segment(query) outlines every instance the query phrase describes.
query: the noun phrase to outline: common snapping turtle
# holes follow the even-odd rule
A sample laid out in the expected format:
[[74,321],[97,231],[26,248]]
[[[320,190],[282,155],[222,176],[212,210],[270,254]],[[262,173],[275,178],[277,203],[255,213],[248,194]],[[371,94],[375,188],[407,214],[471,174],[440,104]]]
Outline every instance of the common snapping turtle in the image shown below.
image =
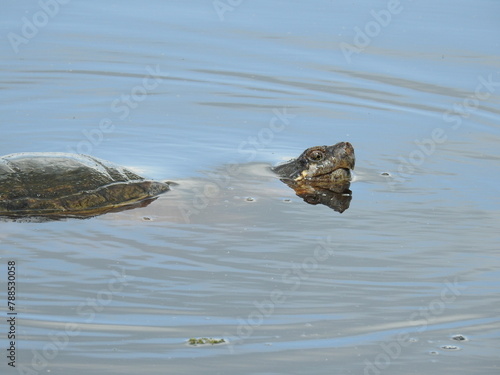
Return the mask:
[[309,204],[322,204],[328,206],[341,213],[347,209],[352,198],[350,189],[351,171],[355,165],[355,160],[354,149],[349,142],[341,142],[331,146],[317,146],[306,149],[299,157],[279,166],[273,168],[273,171],[279,175],[282,181],[295,190],[296,194],[301,197]]
[[65,153],[19,153],[0,157],[0,216],[24,217],[31,216],[64,217],[89,217],[135,205],[146,204],[160,194],[169,190],[169,184],[164,182],[148,180],[128,169],[91,156]]
[[[51,218],[74,217],[90,217],[109,212],[147,205],[159,195],[169,190],[169,182],[149,180],[128,169],[91,156],[65,153],[19,153],[0,157],[0,216],[9,217],[40,217]],[[331,146],[319,146],[308,149],[298,158],[273,169],[284,181],[309,203],[315,204],[320,203],[325,204],[341,212],[346,209],[345,199],[340,203],[331,203],[330,192],[345,193],[349,186],[350,171],[354,166],[354,150],[349,143],[344,142]],[[323,193],[315,196],[318,191]]]

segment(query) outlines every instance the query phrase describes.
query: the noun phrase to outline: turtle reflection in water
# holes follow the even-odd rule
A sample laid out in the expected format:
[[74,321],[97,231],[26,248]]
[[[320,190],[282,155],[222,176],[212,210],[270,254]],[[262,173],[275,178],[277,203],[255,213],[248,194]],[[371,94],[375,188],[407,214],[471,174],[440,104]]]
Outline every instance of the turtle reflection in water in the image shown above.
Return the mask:
[[352,197],[350,189],[351,171],[355,165],[355,160],[354,149],[349,142],[341,142],[331,146],[320,146],[312,147],[304,151],[298,158],[273,168],[273,171],[280,176],[282,181],[295,190],[296,194],[304,199],[307,203],[314,204],[323,204],[341,213],[349,207]]
[[[19,153],[0,157],[0,216],[15,218],[24,217],[37,217],[52,219],[71,217],[80,218],[90,217],[110,212],[145,206],[170,189],[170,182],[149,180],[128,169],[91,156],[63,153]],[[349,206],[350,197],[344,196],[349,189],[350,171],[354,166],[354,152],[350,143],[340,143],[334,146],[313,147],[307,150],[298,158],[273,169],[277,174],[302,197],[309,203],[323,203],[341,212]],[[334,200],[330,194],[336,194]]]

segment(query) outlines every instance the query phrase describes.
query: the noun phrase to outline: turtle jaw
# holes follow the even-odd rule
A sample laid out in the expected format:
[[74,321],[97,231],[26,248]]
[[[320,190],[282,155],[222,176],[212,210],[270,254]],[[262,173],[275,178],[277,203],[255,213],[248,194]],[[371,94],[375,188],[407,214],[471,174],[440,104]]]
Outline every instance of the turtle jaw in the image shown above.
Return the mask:
[[301,173],[295,180],[297,182],[320,183],[336,183],[347,182],[351,181],[351,173],[349,168],[337,168],[333,170],[322,174],[318,174],[310,175],[311,170],[306,170]]

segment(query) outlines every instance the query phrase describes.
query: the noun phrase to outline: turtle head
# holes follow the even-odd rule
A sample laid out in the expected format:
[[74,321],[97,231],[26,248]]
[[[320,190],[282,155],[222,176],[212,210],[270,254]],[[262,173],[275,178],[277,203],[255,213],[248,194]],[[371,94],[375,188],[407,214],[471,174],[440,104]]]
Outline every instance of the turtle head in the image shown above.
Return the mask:
[[314,183],[337,183],[349,181],[351,177],[350,170],[354,169],[355,161],[354,149],[349,142],[341,142],[331,146],[317,146],[306,149],[298,158],[277,167],[273,169],[277,174],[284,178],[292,179],[297,182]]

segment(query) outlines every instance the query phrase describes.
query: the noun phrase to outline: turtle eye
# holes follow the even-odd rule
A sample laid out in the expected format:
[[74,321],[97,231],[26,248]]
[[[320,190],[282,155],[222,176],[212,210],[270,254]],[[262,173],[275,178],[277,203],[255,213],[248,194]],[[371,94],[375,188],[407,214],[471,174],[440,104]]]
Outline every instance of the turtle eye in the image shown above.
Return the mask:
[[325,155],[323,151],[319,150],[313,150],[308,154],[308,158],[313,161],[320,161],[324,159]]

